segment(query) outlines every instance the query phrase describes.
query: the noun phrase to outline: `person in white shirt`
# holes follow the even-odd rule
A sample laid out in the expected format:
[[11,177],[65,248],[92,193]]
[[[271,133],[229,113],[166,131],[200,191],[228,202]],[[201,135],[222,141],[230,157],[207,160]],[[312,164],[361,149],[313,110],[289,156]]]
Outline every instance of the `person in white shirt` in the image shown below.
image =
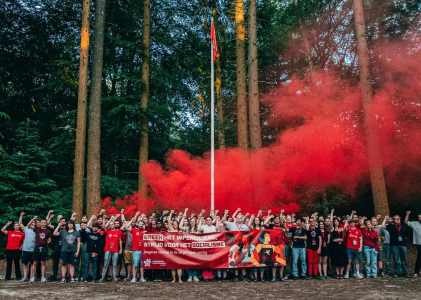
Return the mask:
[[414,277],[418,277],[421,267],[421,213],[418,214],[418,220],[416,221],[409,221],[409,216],[411,213],[411,211],[407,211],[404,223],[413,229],[413,242],[415,246],[416,244],[416,250],[417,256],[414,271]]

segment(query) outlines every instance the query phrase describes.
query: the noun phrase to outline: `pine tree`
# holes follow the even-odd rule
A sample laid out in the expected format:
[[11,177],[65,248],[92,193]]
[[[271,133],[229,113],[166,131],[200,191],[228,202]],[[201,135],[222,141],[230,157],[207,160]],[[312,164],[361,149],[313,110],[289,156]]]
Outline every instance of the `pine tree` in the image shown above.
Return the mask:
[[21,211],[25,211],[29,215],[36,215],[45,214],[46,210],[57,206],[56,200],[59,199],[60,194],[57,190],[56,182],[47,176],[48,167],[56,163],[50,160],[50,152],[42,147],[38,133],[37,122],[29,120],[20,123],[16,131],[15,137],[9,140],[15,147],[0,152],[0,223],[4,223],[7,220],[16,220]]

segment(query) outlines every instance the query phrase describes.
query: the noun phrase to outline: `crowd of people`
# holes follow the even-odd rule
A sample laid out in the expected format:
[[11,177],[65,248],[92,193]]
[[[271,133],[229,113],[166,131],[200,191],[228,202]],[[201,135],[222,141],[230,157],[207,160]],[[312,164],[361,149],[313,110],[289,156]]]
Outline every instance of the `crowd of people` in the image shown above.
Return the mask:
[[[25,225],[21,222],[26,213],[22,212],[17,223],[8,222],[1,230],[7,237],[6,255],[7,265],[5,280],[11,280],[12,266],[15,266],[16,279],[22,282],[49,281],[58,281],[59,262],[61,258],[61,283],[90,281],[102,283],[108,280],[115,282],[126,280],[132,282],[160,281],[183,282],[183,277],[187,282],[232,280],[236,281],[280,281],[285,282],[289,279],[321,279],[376,278],[385,276],[402,277],[418,277],[421,266],[421,212],[415,221],[408,221],[411,212],[407,212],[403,224],[400,216],[374,216],[370,218],[357,215],[355,210],[349,216],[337,217],[332,209],[330,216],[322,216],[315,213],[308,217],[286,214],[282,209],[279,215],[272,215],[270,209],[265,217],[261,211],[256,215],[243,214],[239,208],[231,216],[227,209],[222,216],[218,216],[219,211],[212,211],[206,217],[203,209],[199,215],[192,214],[188,216],[188,208],[183,212],[165,210],[159,218],[154,212],[149,216],[138,213],[130,220],[125,220],[124,209],[119,214],[107,216],[104,209],[98,216],[82,216],[80,224],[75,224],[76,212],[68,219],[61,215],[56,216],[56,223],[51,221],[54,219],[53,210],[49,211],[46,218],[34,217]],[[143,232],[181,232],[199,234],[218,232],[261,230],[265,229],[282,230],[285,247],[285,265],[273,267],[260,267],[242,268],[240,273],[238,268],[199,270],[195,269],[161,270],[144,270],[142,264],[142,252],[141,245]],[[407,262],[407,240],[409,235],[408,226],[413,229],[413,242],[416,247],[417,255],[414,273],[409,272]],[[45,276],[46,266],[51,246],[52,274],[47,280]],[[363,275],[363,256],[366,270]],[[382,265],[385,256],[386,266]],[[393,256],[393,273],[391,261]],[[126,275],[122,276],[122,268]]]

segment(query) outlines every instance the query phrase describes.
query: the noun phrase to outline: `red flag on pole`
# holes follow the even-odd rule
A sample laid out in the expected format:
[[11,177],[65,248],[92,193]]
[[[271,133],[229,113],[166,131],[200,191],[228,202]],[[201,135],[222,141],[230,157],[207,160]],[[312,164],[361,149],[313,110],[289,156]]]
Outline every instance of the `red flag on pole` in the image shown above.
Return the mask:
[[213,61],[214,63],[216,59],[217,49],[216,37],[215,33],[214,24],[212,20],[212,22],[210,38],[212,40],[213,56]]

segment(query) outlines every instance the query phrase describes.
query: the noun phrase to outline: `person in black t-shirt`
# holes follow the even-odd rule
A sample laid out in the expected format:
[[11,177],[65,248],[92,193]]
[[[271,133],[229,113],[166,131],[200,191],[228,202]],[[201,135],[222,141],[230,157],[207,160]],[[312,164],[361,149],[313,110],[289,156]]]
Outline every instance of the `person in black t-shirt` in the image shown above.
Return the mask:
[[302,271],[301,278],[306,279],[307,266],[306,263],[306,255],[305,242],[307,239],[307,231],[304,226],[303,218],[297,216],[296,221],[296,227],[291,227],[288,231],[292,234],[293,244],[292,252],[293,268],[293,272],[294,280],[298,279],[299,277],[297,264],[299,259],[301,260],[301,267]]
[[394,262],[394,277],[400,276],[411,277],[408,273],[407,258],[407,252],[406,239],[408,230],[406,225],[402,224],[400,216],[396,215],[393,217],[394,223],[386,225],[386,222],[389,216],[385,216],[385,218],[382,224],[382,228],[385,228],[389,233],[390,237],[390,241],[391,251],[393,256]]
[[306,222],[307,236],[307,249],[306,249],[309,266],[308,267],[309,279],[312,276],[319,279],[318,274],[318,266],[319,254],[321,254],[322,238],[322,234],[319,228],[316,227],[316,220],[313,216],[309,219],[309,223]]
[[103,245],[102,247],[104,237],[99,231],[99,223],[92,223],[95,218],[95,215],[93,215],[86,226],[92,228],[92,233],[85,230],[81,231],[82,239],[86,241],[85,264],[84,274],[81,282],[86,282],[88,279],[90,265],[92,265],[92,273],[93,281],[97,282],[98,253],[103,249]]

